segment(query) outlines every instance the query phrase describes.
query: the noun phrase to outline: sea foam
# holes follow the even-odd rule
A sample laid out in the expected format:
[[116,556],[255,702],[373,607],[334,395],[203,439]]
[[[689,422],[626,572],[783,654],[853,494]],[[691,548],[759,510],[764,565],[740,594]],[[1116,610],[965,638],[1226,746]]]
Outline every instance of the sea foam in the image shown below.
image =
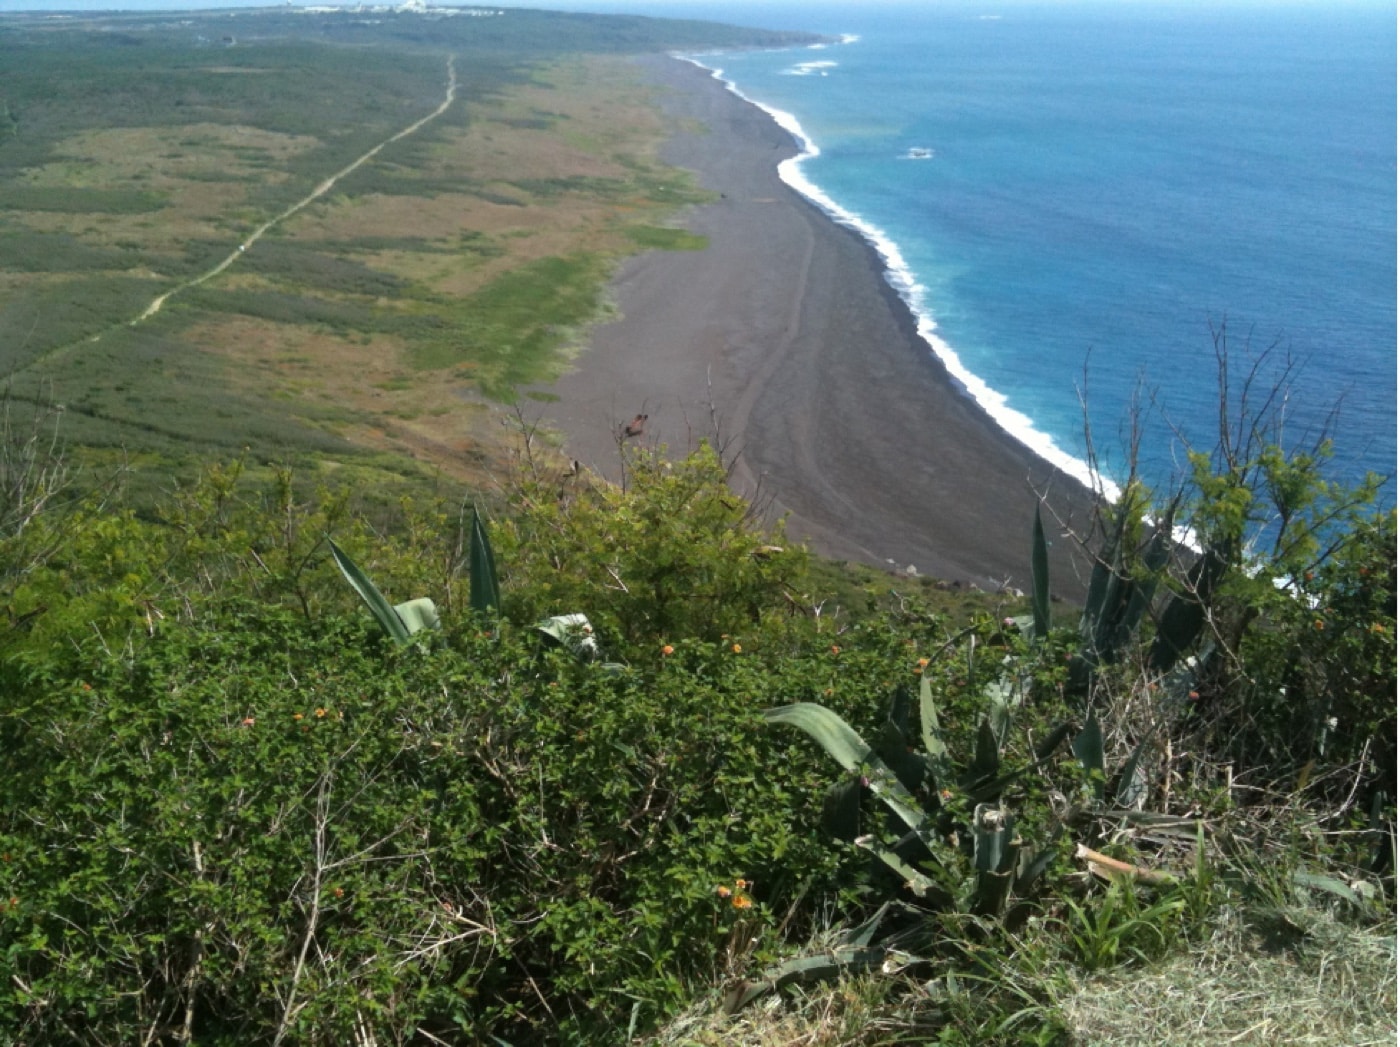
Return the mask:
[[[942,364],[958,389],[970,398],[1003,430],[1050,465],[1114,500],[1121,491],[1113,481],[1081,459],[1062,450],[1049,435],[1037,430],[1028,416],[1010,406],[1007,399],[966,367],[952,347],[938,335],[938,325],[927,303],[927,288],[917,280],[899,247],[887,233],[858,214],[840,205],[806,176],[802,166],[822,152],[794,115],[750,97],[724,76],[722,68],[704,63],[695,55],[678,56],[708,72],[738,98],[766,113],[775,123],[794,138],[800,152],[777,166],[782,181],[816,205],[834,221],[856,232],[870,244],[883,264],[885,279],[911,311],[919,335]],[[842,38],[843,43],[855,41],[858,37]]]

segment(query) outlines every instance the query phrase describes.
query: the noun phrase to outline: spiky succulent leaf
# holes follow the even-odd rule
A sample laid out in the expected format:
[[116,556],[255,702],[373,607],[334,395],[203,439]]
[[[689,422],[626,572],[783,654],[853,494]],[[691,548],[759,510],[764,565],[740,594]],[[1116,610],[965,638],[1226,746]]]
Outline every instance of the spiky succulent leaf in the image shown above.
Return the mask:
[[1081,766],[1090,774],[1091,782],[1096,798],[1103,799],[1104,745],[1102,732],[1095,713],[1091,710],[1087,721],[1082,729],[1073,740],[1072,749]]
[[500,606],[499,586],[493,552],[485,526],[478,509],[473,505],[469,552],[469,602],[472,609],[481,613],[487,613]]
[[1048,544],[1046,540],[1039,503],[1037,505],[1034,520],[1031,558],[1032,574],[1032,614],[1034,621],[1034,635],[1037,640],[1047,638],[1050,628],[1050,585],[1048,559]]
[[980,804],[975,808],[972,828],[974,868],[981,872],[1003,872],[1010,868],[1010,859],[1014,856],[1011,847],[1014,837],[1014,820],[1008,812],[996,805]]
[[592,627],[586,615],[576,613],[550,617],[536,624],[535,629],[543,635],[555,642],[570,649],[577,657],[590,660],[596,658],[600,654]]
[[865,836],[855,839],[855,844],[871,853],[901,878],[905,888],[918,898],[925,899],[932,895],[940,897],[943,893],[941,887],[932,879],[912,866],[893,850],[886,846],[873,836]]
[[423,630],[440,628],[440,619],[434,601],[429,598],[423,597],[394,605],[394,610],[411,635]]
[[852,843],[861,833],[861,804],[862,786],[859,779],[850,778],[832,785],[823,798],[822,825],[826,832],[837,839]]
[[357,593],[384,630],[398,643],[407,643],[410,638],[410,631],[393,607],[387,601],[379,590],[346,553],[332,539],[326,538],[332,555],[342,574]]
[[797,727],[815,740],[846,770],[863,775],[869,788],[911,829],[920,829],[926,820],[926,816],[911,793],[904,787],[892,769],[882,761],[849,725],[832,711],[818,704],[802,702],[763,711],[763,717],[769,724],[785,724]]
[[741,983],[726,994],[723,1006],[726,1013],[732,1014],[767,994],[791,984],[803,984],[833,980],[858,971],[878,969],[889,963],[911,962],[913,957],[901,957],[885,949],[853,946],[839,946],[818,956],[800,957],[766,970],[761,981]]
[[928,754],[937,763],[946,762],[949,756],[947,746],[943,740],[930,680],[925,675],[920,684],[920,714],[923,743]]
[[1146,769],[1141,764],[1150,742],[1150,738],[1144,740],[1135,748],[1124,766],[1115,797],[1115,802],[1122,807],[1140,810],[1145,806],[1149,791]]

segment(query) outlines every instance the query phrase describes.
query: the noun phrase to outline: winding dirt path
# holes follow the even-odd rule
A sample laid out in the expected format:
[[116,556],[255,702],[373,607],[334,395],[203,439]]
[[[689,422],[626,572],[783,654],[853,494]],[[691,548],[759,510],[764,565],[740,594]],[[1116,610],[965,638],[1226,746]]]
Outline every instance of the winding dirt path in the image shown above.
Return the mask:
[[446,111],[455,100],[458,82],[455,70],[455,56],[449,56],[447,63],[448,80],[444,100],[435,110],[372,148],[354,161],[319,184],[311,193],[259,227],[241,244],[216,266],[205,273],[191,279],[156,298],[139,316],[129,322],[129,326],[134,326],[156,315],[170,298],[184,291],[204,283],[222,273],[232,265],[265,234],[327,193],[342,179],[375,157],[382,149],[416,132]]
[[109,333],[124,327],[134,327],[158,314],[167,301],[176,295],[213,279],[234,264],[265,234],[329,192],[339,181],[371,160],[385,148],[416,132],[445,112],[456,99],[458,80],[455,69],[455,55],[447,58],[447,81],[444,100],[436,109],[379,143],[355,160],[317,185],[312,192],[260,226],[216,266],[204,273],[179,284],[156,298],[137,316],[129,320],[116,322],[104,330],[80,340],[54,347],[36,356],[15,370],[15,374],[32,371],[57,355],[82,344],[98,343]]

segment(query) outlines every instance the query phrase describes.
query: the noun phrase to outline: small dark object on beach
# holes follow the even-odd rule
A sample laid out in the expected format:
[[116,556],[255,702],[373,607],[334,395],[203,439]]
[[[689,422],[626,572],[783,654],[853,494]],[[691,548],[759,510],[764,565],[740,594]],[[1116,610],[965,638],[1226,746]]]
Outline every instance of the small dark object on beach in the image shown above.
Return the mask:
[[646,414],[637,414],[632,421],[623,427],[623,434],[624,438],[628,438],[638,436],[642,434],[648,417]]

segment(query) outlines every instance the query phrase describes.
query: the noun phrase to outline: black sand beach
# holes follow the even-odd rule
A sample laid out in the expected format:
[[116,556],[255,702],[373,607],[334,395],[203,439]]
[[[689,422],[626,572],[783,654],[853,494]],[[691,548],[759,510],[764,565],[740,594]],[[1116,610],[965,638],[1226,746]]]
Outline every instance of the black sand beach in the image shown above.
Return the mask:
[[[1031,523],[1038,492],[1047,493],[1057,512],[1081,524],[1088,521],[1089,493],[999,430],[953,383],[916,331],[911,313],[884,280],[877,254],[857,234],[835,223],[780,181],[776,164],[797,151],[791,137],[762,112],[728,92],[705,71],[677,59],[645,59],[648,75],[662,87],[662,104],[681,129],[661,152],[665,161],[695,171],[701,184],[722,196],[684,216],[685,227],[708,238],[709,248],[695,252],[652,252],[628,262],[612,287],[621,320],[598,327],[573,370],[550,388],[561,399],[544,407],[542,418],[565,434],[566,452],[608,476],[618,475],[617,426],[641,413],[649,416],[642,440],[681,453],[715,434],[737,464],[733,475],[737,490],[788,519],[788,532],[827,556],[902,569],[987,589],[1028,584]],[[1069,555],[1072,545],[1047,516],[1054,589],[1068,596],[1082,587]]]

